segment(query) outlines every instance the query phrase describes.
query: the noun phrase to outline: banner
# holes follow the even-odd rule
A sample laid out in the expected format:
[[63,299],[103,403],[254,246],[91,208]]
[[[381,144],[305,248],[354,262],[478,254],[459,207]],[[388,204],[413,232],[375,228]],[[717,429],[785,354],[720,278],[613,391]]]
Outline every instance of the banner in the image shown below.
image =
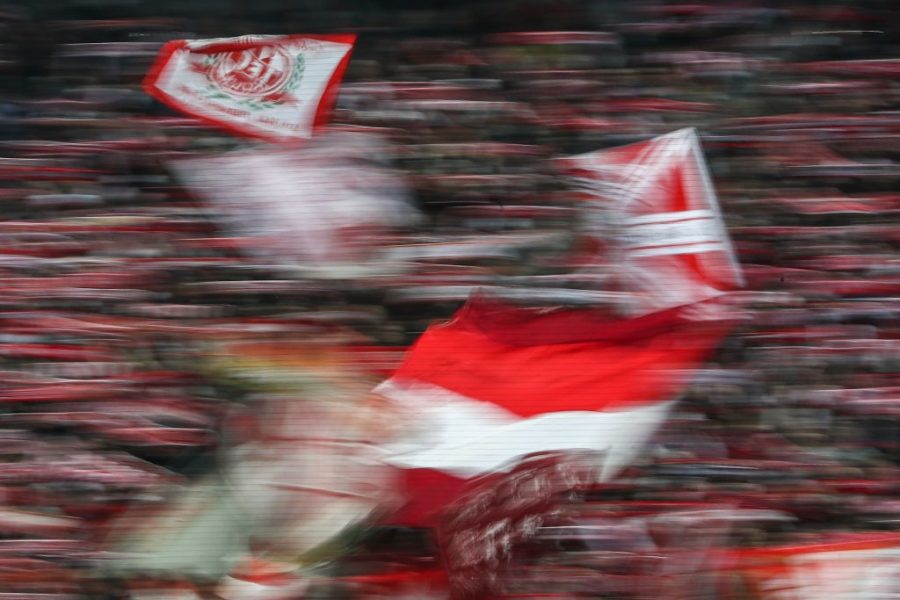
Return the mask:
[[826,597],[844,600],[871,600],[895,598],[900,594],[900,536],[894,533],[868,533],[846,534],[841,539],[791,546],[754,549],[739,553],[738,561],[744,594],[733,596],[763,600],[810,600]]
[[688,309],[675,309],[637,318],[616,320],[595,309],[563,309],[552,311],[516,307],[500,302],[475,298],[459,311],[451,322],[430,327],[413,347],[393,376],[375,390],[391,399],[410,415],[416,429],[387,452],[389,463],[408,471],[409,479],[434,477],[436,471],[464,481],[497,471],[521,457],[548,452],[580,451],[604,454],[601,478],[606,481],[630,463],[666,416],[676,398],[683,392],[692,369],[698,368],[732,326],[728,321],[694,321]]
[[[591,193],[592,201],[587,213],[601,212],[604,219],[611,219],[617,242],[610,260],[622,285],[635,296],[631,309],[637,315],[702,301],[743,286],[743,278],[724,224],[695,130],[684,129],[647,141],[564,159],[565,168],[580,178]],[[610,235],[610,229],[597,229],[592,235],[603,237]]]
[[256,137],[275,142],[287,142],[311,137],[315,129],[327,122],[356,39],[355,35],[291,35],[287,36],[248,36],[203,40],[178,40],[167,43],[143,84],[147,93],[175,109],[243,136]]
[[376,389],[406,416],[408,427],[383,449],[385,462],[397,468],[408,501],[393,521],[399,525],[435,527],[454,599],[482,598],[498,585],[512,545],[533,534],[560,495],[596,481],[609,481],[636,458],[689,382],[689,374],[705,360],[732,325],[726,321],[696,320],[695,307],[678,308],[636,318],[616,319],[596,309],[528,309],[476,297],[460,310],[449,323],[429,327],[390,379]]

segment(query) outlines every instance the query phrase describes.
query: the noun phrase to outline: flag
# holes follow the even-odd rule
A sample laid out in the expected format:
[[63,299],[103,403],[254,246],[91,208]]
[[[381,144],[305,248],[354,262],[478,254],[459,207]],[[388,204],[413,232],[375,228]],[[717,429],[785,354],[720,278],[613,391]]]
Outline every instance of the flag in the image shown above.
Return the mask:
[[327,122],[355,42],[356,35],[332,35],[248,36],[202,40],[176,40],[166,44],[144,82],[144,91],[173,108],[241,135],[279,142],[287,142],[311,137],[315,128]]
[[[229,444],[221,449],[221,465],[216,476],[195,479],[158,512],[139,505],[112,525],[108,540],[112,553],[104,569],[115,575],[151,574],[165,580],[187,578],[223,579],[223,597],[236,599],[248,591],[296,594],[295,587],[304,585],[294,572],[269,572],[276,580],[258,581],[253,558],[279,558],[293,563],[293,568],[327,562],[343,551],[348,536],[390,499],[392,489],[391,470],[377,460],[376,445],[391,428],[387,411],[370,395],[371,383],[356,369],[340,335],[318,334],[312,343],[251,335],[213,345],[206,356],[206,375],[216,378],[222,375],[252,391],[247,408],[233,407],[227,416],[224,432]],[[270,569],[285,566],[268,562]]]
[[[668,414],[676,398],[684,391],[691,371],[701,365],[729,328],[725,321],[695,321],[689,308],[677,308],[635,318],[615,319],[595,309],[560,309],[550,311],[517,307],[476,296],[448,323],[432,326],[419,338],[393,376],[375,390],[397,404],[417,429],[387,449],[386,461],[404,471],[407,479],[424,494],[413,498],[408,514],[411,522],[437,512],[451,495],[447,490],[479,477],[511,468],[522,457],[550,452],[569,451],[603,453],[601,480],[608,480],[636,458],[644,443]],[[434,483],[418,487],[415,481]]]
[[742,588],[761,600],[776,600],[780,598],[803,600],[827,597],[852,599],[859,598],[883,599],[900,597],[900,535],[894,532],[864,532],[831,535],[809,542],[734,551],[735,580],[742,582]]
[[617,231],[613,254],[609,256],[621,285],[635,296],[631,307],[633,314],[642,314],[706,300],[743,286],[742,275],[726,230],[695,129],[683,129],[648,141],[571,157],[563,161],[568,170],[576,174],[592,193],[592,208],[602,208],[612,219]]
[[213,208],[220,224],[248,252],[252,252],[291,272],[302,271],[305,276],[321,278],[363,277],[397,267],[382,240],[395,228],[415,224],[419,215],[410,202],[405,180],[395,172],[371,159],[387,151],[386,145],[377,136],[357,133],[340,133],[331,131],[297,148],[280,147],[237,151],[218,156],[186,159],[172,164],[180,180]]

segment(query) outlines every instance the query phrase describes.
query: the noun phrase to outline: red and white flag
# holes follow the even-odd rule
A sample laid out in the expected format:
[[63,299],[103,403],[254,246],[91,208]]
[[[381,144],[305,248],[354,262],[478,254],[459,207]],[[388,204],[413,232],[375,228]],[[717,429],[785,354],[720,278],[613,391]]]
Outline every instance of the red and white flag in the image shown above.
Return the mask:
[[449,323],[431,326],[412,348],[393,376],[375,391],[393,400],[411,416],[418,429],[390,448],[386,461],[404,471],[417,497],[412,498],[409,520],[425,519],[451,500],[450,486],[509,468],[521,457],[548,452],[595,452],[604,455],[600,479],[606,481],[635,459],[648,438],[664,420],[677,397],[684,391],[691,373],[708,357],[731,326],[725,321],[695,320],[692,311],[678,308],[630,319],[615,319],[596,309],[562,309],[550,311],[515,307],[495,301],[473,298]]
[[900,597],[900,535],[894,532],[863,532],[825,536],[813,543],[766,547],[736,551],[737,580],[742,582],[743,588],[761,600],[810,600],[827,596],[850,600],[874,600]]
[[419,214],[410,203],[406,183],[399,174],[377,163],[359,159],[383,155],[388,149],[382,138],[364,133],[324,132],[300,148],[282,147],[246,150],[215,156],[186,159],[172,165],[182,182],[200,197],[205,198],[215,210],[219,221],[241,244],[244,251],[255,253],[292,272],[315,278],[351,278],[382,274],[402,267],[389,256],[390,250],[384,241],[394,229],[416,224]]
[[333,35],[248,36],[202,40],[178,40],[167,43],[144,82],[144,89],[152,96],[178,110],[238,134],[278,142],[287,142],[311,137],[317,127],[327,123],[356,38],[355,34]]
[[635,294],[631,308],[634,314],[641,314],[709,299],[743,286],[743,279],[723,220],[695,130],[684,129],[640,143],[594,152],[565,159],[566,166],[581,177],[608,215],[612,215],[620,235],[614,254],[609,257],[624,288]]

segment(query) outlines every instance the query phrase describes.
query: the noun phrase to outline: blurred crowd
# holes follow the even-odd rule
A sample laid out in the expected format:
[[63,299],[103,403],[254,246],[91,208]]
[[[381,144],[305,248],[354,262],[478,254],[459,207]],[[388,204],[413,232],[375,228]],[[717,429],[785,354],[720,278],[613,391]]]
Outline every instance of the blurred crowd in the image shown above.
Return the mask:
[[[358,367],[383,376],[431,321],[449,316],[477,287],[493,287],[536,304],[591,303],[603,298],[616,265],[584,272],[583,194],[555,168],[555,158],[638,141],[685,127],[698,127],[725,217],[748,281],[746,298],[756,317],[728,340],[640,463],[577,509],[582,519],[605,519],[680,506],[734,506],[761,511],[730,544],[754,547],[852,532],[896,530],[900,521],[900,260],[899,256],[900,17],[890,2],[813,2],[511,1],[437,3],[359,1],[275,3],[266,0],[186,3],[89,0],[9,4],[0,15],[0,382],[0,592],[78,598],[105,597],[88,571],[103,554],[107,525],[126,509],[160,504],[171,487],[213,471],[239,391],[203,361],[203,349],[213,341],[338,338],[358,349]],[[333,116],[337,128],[379,134],[387,142],[376,157],[401,171],[424,218],[391,234],[406,267],[401,275],[328,279],[289,276],[246,249],[247,241],[221,229],[214,207],[184,189],[169,163],[253,144],[168,111],[142,92],[140,82],[164,40],[247,34],[348,31],[361,34]],[[596,544],[636,552],[637,537],[610,526]]]

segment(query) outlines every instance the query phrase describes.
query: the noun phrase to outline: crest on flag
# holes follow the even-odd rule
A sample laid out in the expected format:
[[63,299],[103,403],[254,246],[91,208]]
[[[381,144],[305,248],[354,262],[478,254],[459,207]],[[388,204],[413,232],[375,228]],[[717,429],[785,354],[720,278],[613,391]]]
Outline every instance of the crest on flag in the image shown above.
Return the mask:
[[204,60],[203,69],[210,81],[217,89],[219,93],[262,103],[278,104],[295,100],[288,95],[295,90],[301,81],[305,65],[303,54],[291,55],[280,47],[261,46],[214,55]]
[[632,311],[639,314],[690,304],[712,298],[744,285],[742,275],[721,216],[717,200],[695,130],[684,129],[643,142],[572,157],[565,162],[588,190],[598,209],[607,210],[619,232],[613,259],[622,285],[635,295]]
[[165,45],[158,60],[144,82],[145,90],[152,96],[176,109],[239,134],[274,141],[288,141],[311,137],[316,127],[325,123],[336,98],[337,89],[355,43],[355,35],[329,35],[325,36],[294,35],[290,36],[259,36],[206,40],[176,40]]

